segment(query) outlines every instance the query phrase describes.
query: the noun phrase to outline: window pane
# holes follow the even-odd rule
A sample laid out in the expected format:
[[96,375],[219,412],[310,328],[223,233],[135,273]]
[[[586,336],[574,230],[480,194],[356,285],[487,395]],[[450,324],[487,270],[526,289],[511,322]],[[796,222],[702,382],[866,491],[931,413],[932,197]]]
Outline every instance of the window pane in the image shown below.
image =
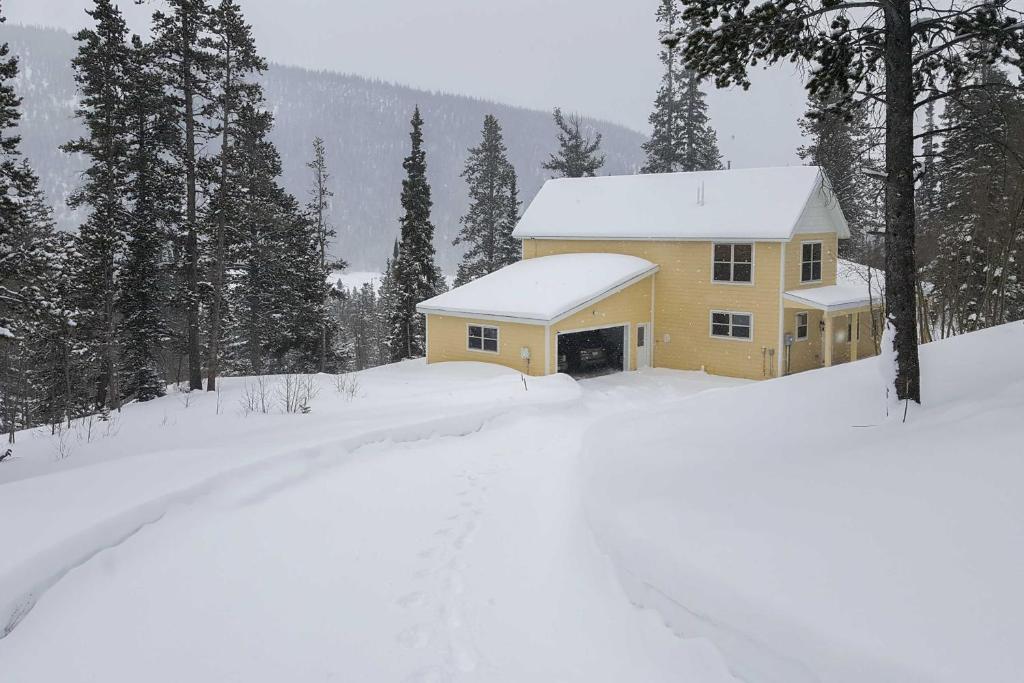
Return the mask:
[[731,279],[730,263],[716,263],[714,266],[714,281],[730,281]]
[[734,325],[732,329],[732,336],[739,338],[747,339],[750,338],[750,327],[746,326],[738,326]]
[[483,340],[483,350],[495,352],[497,351],[497,339],[492,339],[488,338]]
[[712,324],[712,334],[716,336],[729,336],[729,325]]
[[485,327],[483,330],[483,337],[486,339],[497,339],[498,335],[498,331],[497,328],[493,328]]
[[731,251],[733,245],[725,244],[714,244],[714,260],[717,262],[728,262],[732,260]]
[[801,267],[801,281],[810,281],[812,278],[812,264],[808,262],[804,262]]
[[743,262],[748,263],[752,262],[752,245],[748,244],[738,244],[734,246],[734,260],[737,262]]
[[468,332],[470,336],[481,337],[481,326],[468,326]]
[[741,315],[735,314],[732,317],[733,326],[734,325],[750,326],[751,322],[749,315]]
[[640,347],[644,346],[645,342],[645,335],[646,327],[637,327],[637,345]]
[[811,245],[812,249],[813,259],[819,261],[821,260],[821,253],[822,243],[816,243]]
[[802,246],[802,261],[806,262],[811,260],[813,255],[813,245],[809,243],[803,243]]
[[752,274],[752,265],[748,263],[736,263],[733,268],[733,281],[738,282],[751,282]]
[[713,324],[718,324],[729,325],[729,313],[712,313],[712,320]]
[[482,349],[482,341],[480,337],[470,336],[468,340],[468,347],[471,349]]

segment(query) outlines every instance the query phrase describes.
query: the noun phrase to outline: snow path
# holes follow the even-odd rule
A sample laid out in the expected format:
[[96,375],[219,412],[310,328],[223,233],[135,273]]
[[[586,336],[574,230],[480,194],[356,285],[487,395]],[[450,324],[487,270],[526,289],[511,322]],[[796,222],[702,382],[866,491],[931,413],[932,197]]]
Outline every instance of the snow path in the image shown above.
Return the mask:
[[[583,401],[470,413],[349,442],[324,442],[233,471],[152,510],[156,521],[102,545],[60,573],[0,646],[0,680],[34,681],[327,680],[406,681],[584,681],[659,680],[733,681],[709,641],[676,639],[653,613],[631,606],[610,563],[593,542],[581,505],[578,466],[583,433],[596,421],[608,417],[625,395],[636,401],[658,400],[660,377],[654,372],[641,387],[628,386],[634,379],[605,378],[588,382]],[[721,384],[699,377],[689,392]]]

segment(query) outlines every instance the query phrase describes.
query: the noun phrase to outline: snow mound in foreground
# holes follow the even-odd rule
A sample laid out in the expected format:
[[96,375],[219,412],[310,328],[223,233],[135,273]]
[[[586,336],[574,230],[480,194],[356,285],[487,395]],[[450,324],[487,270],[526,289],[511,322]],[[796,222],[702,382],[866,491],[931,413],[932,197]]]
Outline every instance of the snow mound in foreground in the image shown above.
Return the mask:
[[1024,328],[1019,322],[925,346],[921,349],[924,407],[887,418],[875,359],[669,403],[652,412],[629,414],[588,434],[585,454],[587,511],[599,542],[612,558],[633,601],[658,611],[680,635],[709,637],[725,653],[738,677],[761,682],[846,681],[1018,681],[1024,660],[1024,498],[1019,494],[1024,468]]

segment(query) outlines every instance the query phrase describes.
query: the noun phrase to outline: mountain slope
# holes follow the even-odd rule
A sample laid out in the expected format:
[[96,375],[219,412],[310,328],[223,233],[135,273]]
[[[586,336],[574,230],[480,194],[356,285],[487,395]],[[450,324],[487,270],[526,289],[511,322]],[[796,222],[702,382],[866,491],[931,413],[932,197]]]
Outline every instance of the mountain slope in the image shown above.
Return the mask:
[[[284,185],[305,202],[312,137],[319,135],[326,140],[336,197],[333,218],[338,234],[335,251],[355,268],[380,269],[398,232],[399,195],[403,171],[401,164],[408,145],[408,124],[414,105],[420,105],[425,121],[428,172],[434,192],[434,221],[437,228],[436,243],[443,268],[452,271],[461,253],[451,245],[467,202],[465,182],[459,177],[468,147],[478,142],[484,114],[493,112],[502,123],[511,159],[520,176],[521,199],[530,201],[548,175],[540,166],[555,146],[555,130],[550,114],[461,96],[420,90],[356,76],[273,65],[263,79],[268,101],[278,119],[272,136],[284,161]],[[81,162],[59,151],[58,146],[81,133],[73,114],[76,95],[70,61],[77,49],[71,35],[62,31],[4,24],[0,29],[0,40],[10,43],[12,53],[20,57],[22,72],[16,87],[23,98],[22,150],[32,160],[55,207],[62,227],[73,228],[81,218],[66,208],[64,201],[76,184]],[[605,173],[631,173],[640,165],[642,134],[610,123],[588,121],[604,134]]]

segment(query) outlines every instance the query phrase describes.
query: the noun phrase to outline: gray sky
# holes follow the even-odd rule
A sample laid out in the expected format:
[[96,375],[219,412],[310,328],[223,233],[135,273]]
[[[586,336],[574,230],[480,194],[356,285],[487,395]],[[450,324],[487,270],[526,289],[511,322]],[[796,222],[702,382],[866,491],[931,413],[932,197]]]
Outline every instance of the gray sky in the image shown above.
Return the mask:
[[[274,62],[340,71],[540,109],[561,106],[648,132],[647,118],[660,77],[654,16],[657,0],[359,0],[240,0],[263,54]],[[790,66],[755,74],[752,90],[717,91],[708,85],[710,110],[724,156],[735,166],[785,165],[798,162],[794,149],[801,143],[796,121],[804,109],[805,97],[797,76]],[[85,24],[88,0],[5,0],[4,10],[10,22],[51,26],[74,30]],[[134,29],[142,31],[157,0],[138,8],[129,0],[120,2]]]

